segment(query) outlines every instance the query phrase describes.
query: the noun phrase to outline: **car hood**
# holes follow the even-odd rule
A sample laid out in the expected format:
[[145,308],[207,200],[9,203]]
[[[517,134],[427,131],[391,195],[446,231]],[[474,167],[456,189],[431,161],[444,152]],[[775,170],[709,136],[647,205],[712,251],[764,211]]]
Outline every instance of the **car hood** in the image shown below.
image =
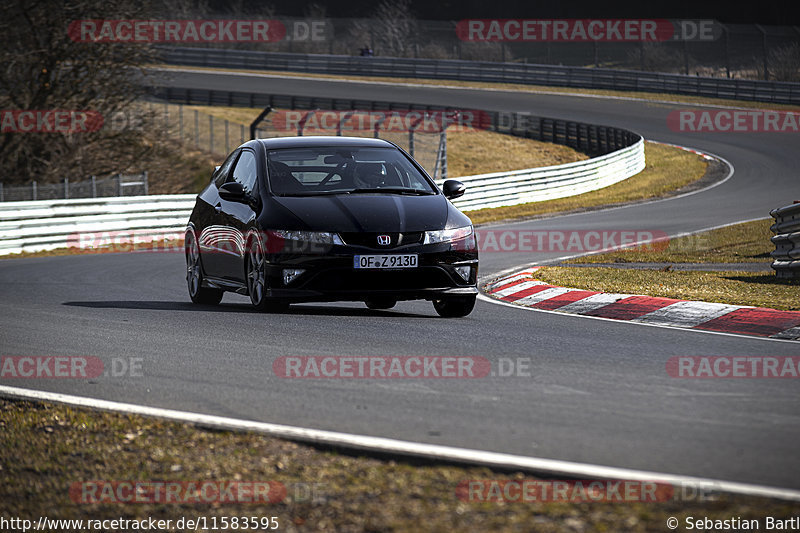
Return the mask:
[[443,229],[448,220],[448,203],[443,195],[415,196],[379,193],[346,195],[302,197],[272,197],[275,202],[293,214],[304,227],[287,229],[305,229],[315,231],[353,232],[410,232]]

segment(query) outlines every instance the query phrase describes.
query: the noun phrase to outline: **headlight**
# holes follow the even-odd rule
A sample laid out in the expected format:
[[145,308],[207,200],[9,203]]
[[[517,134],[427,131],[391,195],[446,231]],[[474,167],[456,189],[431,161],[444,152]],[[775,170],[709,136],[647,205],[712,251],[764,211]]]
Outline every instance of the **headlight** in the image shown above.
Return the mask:
[[465,239],[473,235],[473,228],[471,225],[458,228],[425,232],[425,235],[423,244],[430,244],[446,242],[451,242]]
[[276,237],[286,240],[315,244],[344,245],[338,233],[291,230],[270,230],[269,233]]

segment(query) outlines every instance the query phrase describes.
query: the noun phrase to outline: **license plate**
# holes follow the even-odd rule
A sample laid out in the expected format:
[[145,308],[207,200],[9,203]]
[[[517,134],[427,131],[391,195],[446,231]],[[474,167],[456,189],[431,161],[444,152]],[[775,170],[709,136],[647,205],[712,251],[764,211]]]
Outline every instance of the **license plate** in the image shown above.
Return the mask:
[[418,258],[417,254],[389,254],[385,255],[354,255],[354,269],[387,269],[410,268],[416,268],[418,265]]

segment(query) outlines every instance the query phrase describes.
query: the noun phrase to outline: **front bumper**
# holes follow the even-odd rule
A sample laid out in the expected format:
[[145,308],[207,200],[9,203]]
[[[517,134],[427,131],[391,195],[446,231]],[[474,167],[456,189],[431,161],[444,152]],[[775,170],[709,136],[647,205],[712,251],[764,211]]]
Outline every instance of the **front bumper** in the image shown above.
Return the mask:
[[[388,250],[365,249],[360,247],[338,246],[325,255],[293,255],[276,254],[267,256],[268,296],[293,301],[362,301],[372,298],[403,300],[433,300],[453,296],[477,295],[478,255],[476,251],[454,251],[446,244],[440,244]],[[397,269],[356,269],[353,265],[353,256],[361,254],[403,254],[414,253],[418,255],[418,264],[417,268]],[[283,280],[283,269],[302,269],[306,271],[286,285]],[[455,270],[455,266],[471,266],[469,280],[464,280]]]

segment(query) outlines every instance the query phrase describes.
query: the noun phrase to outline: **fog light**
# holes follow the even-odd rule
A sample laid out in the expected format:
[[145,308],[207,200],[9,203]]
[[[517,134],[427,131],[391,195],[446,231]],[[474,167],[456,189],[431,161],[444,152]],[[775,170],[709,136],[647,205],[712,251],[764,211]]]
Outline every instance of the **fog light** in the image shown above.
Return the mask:
[[459,275],[464,281],[469,281],[470,276],[471,272],[471,267],[469,266],[456,266],[455,269],[456,271]]
[[284,285],[288,285],[305,271],[304,269],[283,269],[283,281]]

